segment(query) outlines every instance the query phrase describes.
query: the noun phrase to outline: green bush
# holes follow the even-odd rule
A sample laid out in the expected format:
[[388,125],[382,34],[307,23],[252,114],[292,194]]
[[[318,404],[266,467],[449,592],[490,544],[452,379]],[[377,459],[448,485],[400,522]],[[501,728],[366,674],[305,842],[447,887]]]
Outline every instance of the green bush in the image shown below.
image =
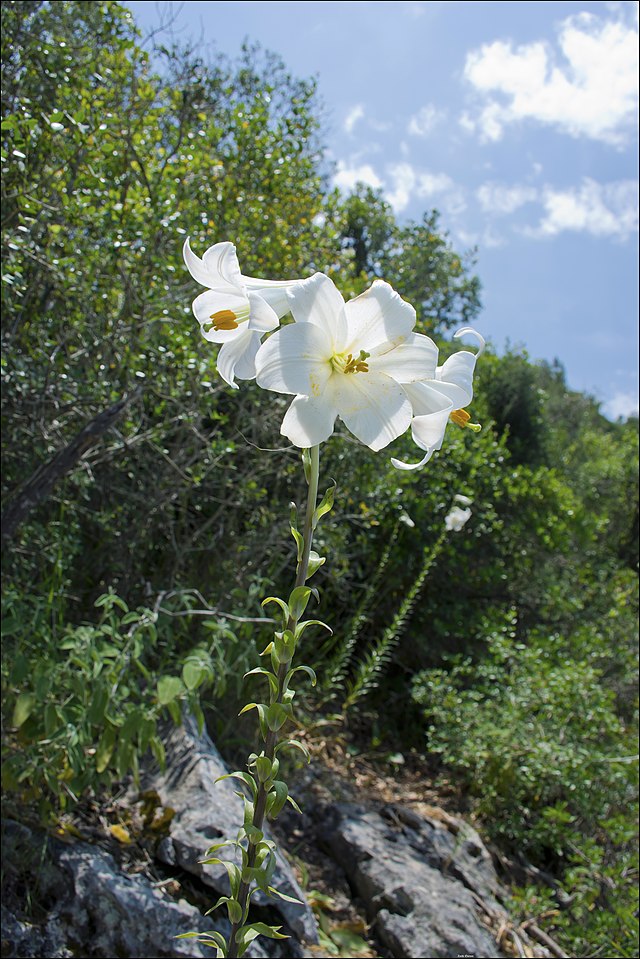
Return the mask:
[[[526,644],[517,641],[514,613],[505,614],[503,624],[486,624],[486,653],[478,663],[467,657],[453,657],[448,668],[422,670],[414,679],[413,694],[427,721],[428,751],[439,755],[448,769],[455,771],[487,833],[518,858],[525,856],[559,878],[567,911],[552,910],[554,929],[574,955],[593,955],[607,943],[610,950],[602,955],[637,956],[635,909],[637,905],[637,704],[630,695],[635,667],[629,647],[619,658],[611,644],[611,623],[615,623],[620,647],[627,645],[626,626],[634,618],[627,591],[621,590],[603,633],[583,628],[571,637],[533,633]],[[522,892],[526,916],[546,913],[538,887]],[[610,666],[613,659],[626,663],[625,681]]]
[[238,674],[238,664],[230,662],[217,634],[225,627],[211,622],[212,640],[182,651],[175,635],[177,631],[169,617],[143,607],[133,610],[111,590],[95,602],[100,612],[96,623],[52,625],[45,602],[30,605],[9,589],[3,604],[2,630],[4,641],[2,688],[4,714],[2,783],[10,802],[24,801],[38,806],[43,819],[77,801],[86,791],[112,787],[115,781],[131,772],[137,781],[140,760],[148,751],[161,763],[165,762],[159,726],[164,717],[180,724],[184,707],[192,712],[202,726],[204,719],[200,702],[201,694],[218,695],[224,690],[226,670]]

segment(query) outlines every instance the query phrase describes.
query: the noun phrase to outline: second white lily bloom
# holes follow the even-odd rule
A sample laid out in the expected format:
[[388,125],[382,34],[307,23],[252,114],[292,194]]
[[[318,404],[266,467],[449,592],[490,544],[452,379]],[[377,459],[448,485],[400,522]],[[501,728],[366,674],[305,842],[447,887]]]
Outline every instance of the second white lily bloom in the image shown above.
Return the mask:
[[[261,345],[256,357],[256,380],[261,387],[278,392],[296,395],[282,422],[281,432],[296,446],[306,448],[318,445],[333,433],[336,418],[340,417],[354,435],[373,450],[382,449],[408,429],[413,415],[412,405],[404,385],[435,378],[437,366],[437,347],[427,336],[413,333],[416,316],[414,308],[404,300],[384,281],[376,281],[365,293],[346,303],[332,281],[319,273],[288,290],[289,307],[296,322],[282,328]],[[450,401],[443,396],[440,403],[450,409]]]
[[264,334],[277,328],[280,318],[289,311],[286,291],[298,281],[270,281],[246,276],[241,273],[235,247],[231,242],[220,242],[208,248],[201,259],[192,250],[187,236],[183,249],[184,261],[192,277],[208,289],[193,300],[192,309],[201,326],[201,330],[205,339],[221,345],[217,360],[217,370],[229,385],[237,389],[235,378],[250,379],[255,378],[255,358]]

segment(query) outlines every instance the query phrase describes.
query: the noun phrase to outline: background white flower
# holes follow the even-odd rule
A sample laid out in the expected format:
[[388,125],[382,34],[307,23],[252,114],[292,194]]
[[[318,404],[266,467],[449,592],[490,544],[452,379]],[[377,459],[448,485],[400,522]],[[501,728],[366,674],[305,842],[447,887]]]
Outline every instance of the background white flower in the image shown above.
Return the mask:
[[445,518],[445,525],[447,530],[457,532],[461,530],[471,517],[472,513],[470,508],[461,509],[460,507],[454,506],[450,511]]

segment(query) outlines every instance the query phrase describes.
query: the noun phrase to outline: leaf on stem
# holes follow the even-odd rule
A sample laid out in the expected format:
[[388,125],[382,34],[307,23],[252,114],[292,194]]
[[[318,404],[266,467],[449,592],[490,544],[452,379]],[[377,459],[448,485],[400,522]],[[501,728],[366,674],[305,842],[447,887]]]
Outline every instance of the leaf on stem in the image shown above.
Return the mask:
[[309,554],[309,558],[307,575],[307,579],[310,579],[319,568],[326,562],[326,558],[319,555],[315,550],[311,550]]
[[331,511],[334,504],[336,485],[335,480],[332,485],[328,488],[321,502],[315,510],[313,514],[312,525],[313,529],[315,530],[322,516]]

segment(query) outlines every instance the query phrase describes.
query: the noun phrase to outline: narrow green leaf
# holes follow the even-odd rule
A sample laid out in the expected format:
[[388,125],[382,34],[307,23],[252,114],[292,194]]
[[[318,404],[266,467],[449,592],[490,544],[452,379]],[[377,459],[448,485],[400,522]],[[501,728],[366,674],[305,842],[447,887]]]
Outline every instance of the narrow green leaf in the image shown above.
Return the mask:
[[115,730],[109,723],[105,728],[97,748],[95,756],[96,766],[97,773],[101,773],[107,768],[114,750],[116,735]]
[[288,797],[288,786],[282,781],[276,780],[273,784],[270,792],[267,798],[267,802],[266,806],[268,819],[275,819],[282,809]]
[[276,700],[278,696],[279,686],[277,677],[270,671],[262,667],[257,667],[244,674],[244,678],[254,675],[263,675],[268,679],[273,700]]
[[216,783],[230,778],[235,779],[245,784],[249,788],[254,799],[256,798],[258,788],[255,780],[253,776],[247,772],[241,771],[235,771],[219,777],[215,780]]
[[283,618],[283,623],[285,626],[290,616],[289,606],[281,599],[279,597],[275,597],[269,596],[262,601],[261,605],[264,607],[269,603],[274,602],[280,606],[282,610]]
[[331,634],[333,634],[331,627],[319,620],[313,619],[298,624],[295,631],[296,641],[300,638],[307,627],[314,625],[320,626],[325,629]]
[[296,543],[297,549],[297,560],[298,564],[301,560],[304,552],[304,538],[302,534],[295,528],[291,526],[291,532],[294,539]]
[[289,896],[281,892],[276,888],[272,886],[268,886],[268,893],[281,899],[288,902],[299,905],[303,905],[302,901],[294,897]]
[[294,740],[283,740],[275,747],[275,755],[282,749],[288,747],[297,749],[302,752],[308,762],[310,762],[311,757],[308,748],[301,743]]
[[228,898],[227,903],[226,902],[229,919],[231,923],[241,923],[243,916],[243,911],[240,903],[233,899]]
[[285,939],[289,937],[280,933],[281,926],[271,926],[261,922],[255,922],[244,927],[255,931],[256,935],[262,935],[274,939]]
[[335,481],[332,486],[328,488],[321,502],[315,510],[313,516],[313,529],[315,530],[320,519],[333,508],[335,496],[336,486]]
[[288,672],[284,682],[285,689],[289,687],[289,683],[294,674],[300,671],[305,672],[310,677],[312,686],[316,686],[317,680],[316,673],[311,667],[304,665],[299,665]]

